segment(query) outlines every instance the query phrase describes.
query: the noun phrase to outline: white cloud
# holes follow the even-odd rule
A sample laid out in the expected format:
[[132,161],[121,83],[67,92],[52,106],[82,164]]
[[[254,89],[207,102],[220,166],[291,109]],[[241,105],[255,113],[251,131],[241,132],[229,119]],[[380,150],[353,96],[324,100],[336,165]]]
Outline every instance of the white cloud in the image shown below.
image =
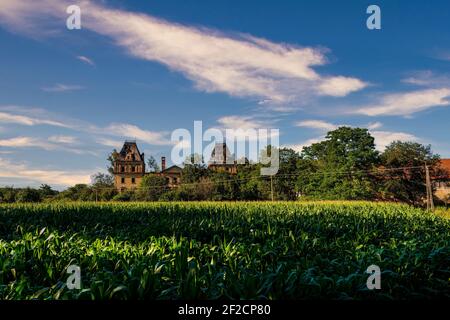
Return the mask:
[[28,126],[41,125],[48,125],[62,127],[69,127],[68,125],[61,122],[48,119],[42,119],[32,118],[27,116],[15,114],[4,112],[0,112],[0,123],[12,123],[24,125]]
[[335,76],[337,77],[324,78],[322,82],[319,85],[319,92],[324,95],[334,96],[338,97],[342,97],[347,95],[351,92],[358,91],[366,87],[368,84],[358,79],[340,76]]
[[43,149],[49,151],[64,151],[77,154],[88,154],[96,156],[98,155],[95,151],[91,151],[87,149],[82,149],[78,148],[68,147],[67,144],[77,143],[77,140],[71,139],[69,141],[68,137],[55,136],[47,139],[40,138],[34,137],[21,136],[7,139],[0,139],[0,147],[13,148],[34,148]]
[[4,139],[0,140],[0,146],[2,147],[19,148],[25,148],[29,147],[36,148],[41,148],[47,150],[52,150],[56,148],[56,146],[52,144],[40,140],[36,138],[21,136],[23,137],[17,137],[8,139]]
[[233,115],[231,116],[225,116],[218,119],[217,121],[220,125],[218,129],[222,131],[224,136],[230,141],[232,140],[241,141],[257,141],[263,139],[259,135],[260,129],[267,134],[267,138],[271,141],[279,136],[279,129],[273,127],[269,121],[257,119],[255,117],[247,116],[241,116]]
[[[79,4],[83,9],[82,27],[113,39],[118,46],[125,48],[131,56],[160,63],[173,70],[180,72],[195,83],[197,89],[208,92],[224,92],[232,96],[257,98],[273,104],[300,103],[310,97],[325,95],[341,97],[364,88],[368,84],[356,78],[340,76],[322,76],[312,68],[328,63],[323,49],[275,43],[267,40],[243,34],[228,35],[215,30],[178,24],[155,18],[149,15],[108,8],[102,4],[79,0]],[[24,25],[40,25],[33,31],[43,29],[50,26],[42,25],[43,17],[50,16],[52,22],[59,17],[69,2],[44,0],[38,1],[20,1],[4,0],[7,4],[0,9],[0,21],[14,30],[24,31]]]
[[46,87],[42,88],[43,91],[50,92],[64,92],[75,91],[84,89],[84,87],[83,86],[75,85],[59,84],[55,84],[55,85],[50,87]]
[[105,138],[99,138],[95,140],[97,141],[96,142],[103,145],[115,148],[115,149],[119,149],[122,147],[123,143],[123,141],[111,139]]
[[421,111],[434,107],[450,105],[450,88],[443,88],[439,89],[430,89],[420,90],[403,93],[390,94],[382,96],[379,102],[375,104],[365,106],[354,111],[350,111],[349,113],[363,114],[369,116],[378,116],[382,115],[387,116],[408,116]]
[[79,56],[76,57],[76,58],[81,61],[92,66],[95,66],[95,64],[93,60],[85,56],[81,55]]
[[380,122],[372,122],[368,124],[367,127],[369,130],[373,130],[381,128],[384,125]]
[[252,117],[248,116],[238,116],[235,115],[231,116],[225,116],[218,119],[217,121],[223,128],[238,129],[250,129],[267,128],[267,124],[263,121],[257,120]]
[[298,127],[305,127],[310,128],[327,131],[331,131],[337,129],[337,126],[331,123],[325,121],[319,120],[305,120],[303,121],[299,121],[294,124]]
[[417,137],[411,134],[402,132],[380,131],[370,131],[371,134],[375,139],[376,146],[379,151],[384,151],[384,150],[391,142],[396,141],[402,141],[407,142],[411,141],[420,142],[421,140]]
[[158,145],[170,145],[171,143],[167,138],[165,132],[160,132],[144,130],[136,126],[131,124],[121,123],[114,123],[107,127],[105,131],[112,135],[129,138],[136,139],[149,144]]
[[437,87],[450,87],[450,77],[445,74],[436,74],[430,70],[423,70],[419,71],[411,72],[408,77],[402,79],[401,81],[404,83],[410,84],[418,86],[432,87],[436,88]]
[[73,136],[68,136],[58,135],[54,135],[56,136],[51,136],[47,139],[51,142],[57,143],[60,144],[76,144],[79,142],[77,138]]
[[8,178],[21,179],[34,182],[68,186],[80,183],[84,183],[86,184],[90,183],[90,175],[93,172],[77,171],[64,171],[60,170],[38,169],[28,167],[26,164],[18,164],[5,159],[0,158],[0,178]]

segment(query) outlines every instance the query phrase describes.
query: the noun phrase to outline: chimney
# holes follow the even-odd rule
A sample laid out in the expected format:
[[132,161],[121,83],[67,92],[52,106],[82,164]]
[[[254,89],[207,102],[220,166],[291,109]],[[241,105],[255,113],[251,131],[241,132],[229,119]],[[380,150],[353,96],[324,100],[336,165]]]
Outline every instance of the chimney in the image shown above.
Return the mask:
[[163,157],[161,157],[161,171],[164,171],[166,168],[166,159],[163,155]]

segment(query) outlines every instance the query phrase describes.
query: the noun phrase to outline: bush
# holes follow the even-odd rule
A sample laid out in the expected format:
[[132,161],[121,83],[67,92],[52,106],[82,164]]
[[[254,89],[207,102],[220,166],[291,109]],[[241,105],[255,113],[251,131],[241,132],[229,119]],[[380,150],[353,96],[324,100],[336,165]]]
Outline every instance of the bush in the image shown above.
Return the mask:
[[18,202],[26,203],[27,202],[41,202],[41,195],[39,191],[35,189],[29,188],[24,188],[26,189],[22,189],[17,193],[16,200]]

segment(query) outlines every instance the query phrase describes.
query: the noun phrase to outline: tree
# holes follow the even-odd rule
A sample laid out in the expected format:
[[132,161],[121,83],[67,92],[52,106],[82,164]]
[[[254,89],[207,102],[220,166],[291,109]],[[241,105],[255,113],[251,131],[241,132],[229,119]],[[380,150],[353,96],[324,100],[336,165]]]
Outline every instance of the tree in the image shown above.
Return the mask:
[[92,186],[93,191],[95,194],[95,200],[108,201],[112,199],[117,193],[116,187],[115,189],[114,184],[114,176],[110,174],[107,174],[99,172],[91,176]]
[[167,181],[165,177],[155,174],[148,174],[143,177],[139,186],[139,189],[136,195],[136,199],[143,201],[158,201],[163,194],[168,191]]
[[273,178],[275,197],[278,200],[294,200],[297,198],[296,187],[296,178],[298,162],[300,158],[299,154],[293,150],[288,148],[283,148],[279,150],[279,169],[277,174]]
[[209,173],[206,165],[204,161],[202,156],[197,154],[193,154],[186,158],[182,171],[183,183],[192,183],[200,181],[200,180],[208,177]]
[[109,173],[109,174],[113,175],[114,173],[114,166],[115,156],[117,155],[117,151],[116,149],[112,149],[114,150],[109,154],[107,158],[108,164],[107,169]]
[[14,203],[16,200],[17,193],[17,189],[15,189],[12,187],[5,187],[0,190],[0,202],[5,203]]
[[39,191],[42,197],[44,198],[48,197],[52,197],[58,194],[58,191],[52,189],[52,187],[47,184],[41,184]]
[[58,199],[64,199],[74,201],[94,201],[95,199],[95,193],[88,185],[84,184],[77,184],[63,191],[58,195]]
[[110,174],[107,174],[99,172],[91,176],[92,185],[96,187],[113,187],[114,185],[114,176]]
[[415,142],[408,142],[394,141],[385,150],[381,156],[382,164],[386,169],[392,169],[405,168],[400,170],[393,170],[387,171],[387,175],[383,181],[382,186],[382,191],[385,198],[409,202],[414,205],[421,203],[426,196],[425,175],[425,164],[429,167],[432,175],[438,175],[439,155],[433,154],[430,145],[426,146]]
[[156,160],[153,156],[150,156],[147,162],[148,164],[148,168],[149,172],[159,172],[160,170],[159,166]]
[[312,145],[304,148],[301,155],[302,159],[299,164],[299,168],[310,170],[299,177],[297,185],[302,194],[315,197],[337,199],[371,199],[376,197],[376,179],[370,172],[379,162],[379,154],[375,148],[374,138],[370,134],[367,129],[346,127],[341,127],[328,133],[324,141]]
[[16,200],[18,202],[40,202],[41,200],[41,195],[39,191],[38,190],[27,187],[28,188],[22,189],[17,193]]

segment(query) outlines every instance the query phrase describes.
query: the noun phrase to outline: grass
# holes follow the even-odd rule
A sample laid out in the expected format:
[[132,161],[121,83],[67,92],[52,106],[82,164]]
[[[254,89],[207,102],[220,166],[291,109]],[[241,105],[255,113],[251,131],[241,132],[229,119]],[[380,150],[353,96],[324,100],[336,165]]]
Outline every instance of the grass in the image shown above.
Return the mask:
[[[292,299],[422,299],[450,297],[450,220],[425,211],[398,204],[359,202],[328,202],[294,203],[281,202],[225,203],[204,202],[199,203],[85,203],[0,205],[0,299]],[[367,290],[365,269],[374,263],[381,268],[382,290]],[[70,290],[66,287],[67,267],[73,263],[81,267],[82,290]]]

